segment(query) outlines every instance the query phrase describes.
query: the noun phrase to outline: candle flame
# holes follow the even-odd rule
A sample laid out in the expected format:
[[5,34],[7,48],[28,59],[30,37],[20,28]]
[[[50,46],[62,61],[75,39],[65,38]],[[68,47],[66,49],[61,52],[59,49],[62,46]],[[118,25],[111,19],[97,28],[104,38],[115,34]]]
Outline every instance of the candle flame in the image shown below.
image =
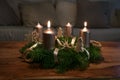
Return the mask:
[[87,21],[85,21],[84,24],[85,28],[87,25]]
[[68,27],[72,27],[72,25],[68,22],[66,26]]
[[50,28],[51,26],[51,24],[50,19],[47,24],[47,27]]
[[83,27],[82,31],[87,32],[88,31],[87,26],[87,21],[85,21],[84,24],[84,29]]
[[86,26],[82,29],[82,31],[87,32],[88,30]]
[[42,28],[42,24],[41,26],[39,22],[36,27],[38,28]]

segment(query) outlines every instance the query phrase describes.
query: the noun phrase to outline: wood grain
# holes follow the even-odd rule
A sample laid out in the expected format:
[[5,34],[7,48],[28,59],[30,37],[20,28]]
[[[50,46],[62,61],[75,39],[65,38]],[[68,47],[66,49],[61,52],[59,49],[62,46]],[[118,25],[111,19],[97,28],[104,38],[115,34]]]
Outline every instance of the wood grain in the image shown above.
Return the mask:
[[83,71],[75,70],[71,70],[63,74],[59,74],[55,72],[55,69],[41,69],[37,64],[33,64],[31,65],[23,61],[23,59],[19,58],[22,55],[19,53],[19,49],[27,43],[25,42],[20,42],[10,41],[8,42],[0,42],[0,80],[14,80],[19,79],[23,80],[34,79],[34,80],[41,79],[54,79],[58,78],[62,79],[83,78],[116,78],[120,77],[120,42],[102,42],[103,47],[102,48],[102,55],[104,56],[105,60],[105,61],[100,64],[90,64],[90,66],[87,70]]

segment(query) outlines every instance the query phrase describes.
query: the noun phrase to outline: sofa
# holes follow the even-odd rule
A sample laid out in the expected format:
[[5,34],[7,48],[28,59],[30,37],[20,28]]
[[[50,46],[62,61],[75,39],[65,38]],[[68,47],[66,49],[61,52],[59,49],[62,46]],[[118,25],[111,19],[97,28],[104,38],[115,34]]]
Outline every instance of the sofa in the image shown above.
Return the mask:
[[37,24],[39,22],[45,28],[46,28],[47,22],[49,19],[52,23],[52,27],[56,30],[58,27],[62,27],[64,30],[64,26],[69,22],[72,24],[73,30],[72,34],[75,36],[79,36],[80,30],[85,26],[83,25],[84,21],[87,21],[88,22],[88,26],[87,27],[90,31],[90,35],[91,39],[97,40],[100,41],[120,41],[120,36],[119,38],[120,30],[120,11],[119,7],[115,8],[113,8],[116,2],[115,1],[113,5],[113,2],[101,0],[95,1],[97,0],[0,0],[0,11],[1,9],[0,18],[0,41],[21,41],[25,40],[27,34],[31,33],[33,29]]

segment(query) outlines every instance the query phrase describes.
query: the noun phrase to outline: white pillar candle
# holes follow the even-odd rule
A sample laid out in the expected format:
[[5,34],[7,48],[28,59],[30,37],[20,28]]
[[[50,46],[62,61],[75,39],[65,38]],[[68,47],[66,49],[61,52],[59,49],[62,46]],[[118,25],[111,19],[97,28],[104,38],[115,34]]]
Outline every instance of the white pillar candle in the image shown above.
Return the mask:
[[54,31],[50,28],[51,26],[51,24],[49,20],[47,24],[47,28],[43,33],[43,42],[44,48],[49,50],[54,48],[55,44],[55,35]]
[[72,25],[68,22],[66,26],[65,27],[65,36],[67,37],[71,37],[72,35],[71,36],[72,32]]
[[84,27],[81,31],[81,36],[83,40],[84,47],[89,47],[90,45],[90,32],[87,28],[87,22],[85,20],[84,25]]
[[35,28],[36,28],[36,29],[39,34],[40,39],[42,40],[43,34],[43,26],[39,24],[41,23],[38,23]]

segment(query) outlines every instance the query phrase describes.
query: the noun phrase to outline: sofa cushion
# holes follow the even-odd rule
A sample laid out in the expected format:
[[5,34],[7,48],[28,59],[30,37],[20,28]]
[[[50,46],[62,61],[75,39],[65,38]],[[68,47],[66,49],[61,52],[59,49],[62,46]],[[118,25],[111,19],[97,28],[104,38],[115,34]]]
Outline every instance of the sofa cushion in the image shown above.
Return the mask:
[[39,22],[41,23],[39,24],[46,25],[48,20],[50,20],[51,21],[53,26],[56,26],[57,25],[57,21],[56,14],[55,10],[52,4],[47,2],[42,2],[38,3],[39,2],[35,3],[24,3],[20,5],[21,16],[23,21],[23,25],[28,26],[34,26]]
[[76,14],[77,10],[76,5],[76,0],[58,0],[57,3],[56,8],[57,16],[59,21],[59,25],[64,26],[69,22],[74,26],[76,22]]
[[116,14],[118,22],[118,26],[120,27],[120,9],[117,9],[116,12]]
[[16,25],[20,24],[18,17],[16,15],[13,10],[8,4],[6,1],[7,0],[0,0],[0,25]]
[[110,12],[109,8],[110,10],[109,6],[109,2],[103,1],[94,1],[82,0],[78,0],[78,5],[77,3],[78,7],[78,13],[77,22],[77,26],[83,26],[83,22],[86,21],[88,22],[89,27],[90,27],[94,28],[93,27],[97,28],[106,27],[110,27],[108,26],[110,22],[109,20]]
[[116,9],[112,12],[111,17],[111,25],[114,27],[120,27],[120,9]]

